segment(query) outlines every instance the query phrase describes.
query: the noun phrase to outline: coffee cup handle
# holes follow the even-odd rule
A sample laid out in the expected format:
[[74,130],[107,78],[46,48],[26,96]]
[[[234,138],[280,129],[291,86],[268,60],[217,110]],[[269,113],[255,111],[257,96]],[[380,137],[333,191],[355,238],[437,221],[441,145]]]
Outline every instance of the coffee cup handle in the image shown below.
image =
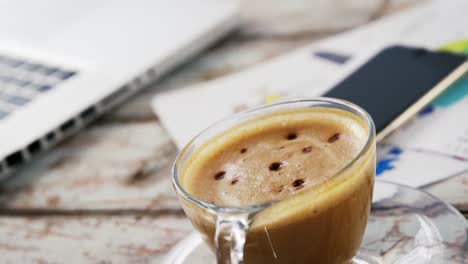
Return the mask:
[[220,264],[243,264],[244,248],[247,235],[252,219],[252,215],[249,213],[243,212],[241,213],[217,213],[216,225],[215,240],[217,263]]

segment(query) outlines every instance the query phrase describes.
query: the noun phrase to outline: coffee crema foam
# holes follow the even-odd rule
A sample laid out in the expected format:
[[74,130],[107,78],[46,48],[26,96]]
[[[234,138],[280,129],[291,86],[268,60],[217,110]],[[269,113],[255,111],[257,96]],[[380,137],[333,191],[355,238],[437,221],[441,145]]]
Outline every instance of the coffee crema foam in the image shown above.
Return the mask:
[[322,108],[311,108],[277,112],[237,125],[206,143],[193,153],[183,169],[181,183],[185,190],[193,196],[206,202],[224,206],[241,206],[259,204],[270,201],[281,200],[300,192],[311,190],[339,172],[355,158],[363,148],[368,138],[368,132],[364,123],[355,116],[342,110]]

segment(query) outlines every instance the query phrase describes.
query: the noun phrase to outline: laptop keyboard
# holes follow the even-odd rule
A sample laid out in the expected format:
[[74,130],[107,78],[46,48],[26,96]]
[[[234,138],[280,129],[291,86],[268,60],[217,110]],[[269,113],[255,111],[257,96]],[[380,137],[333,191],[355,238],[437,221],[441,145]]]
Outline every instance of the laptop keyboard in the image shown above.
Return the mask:
[[14,58],[10,56],[5,56],[0,54],[0,120],[5,118],[16,110],[20,108],[39,97],[41,95],[55,88],[61,83],[75,76],[78,72],[60,67]]

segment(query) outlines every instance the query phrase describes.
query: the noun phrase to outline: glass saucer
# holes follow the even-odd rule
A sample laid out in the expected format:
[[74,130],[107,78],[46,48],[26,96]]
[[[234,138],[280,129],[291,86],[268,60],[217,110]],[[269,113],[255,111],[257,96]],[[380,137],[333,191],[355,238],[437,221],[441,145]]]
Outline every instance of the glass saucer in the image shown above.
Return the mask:
[[[408,263],[412,264],[427,263],[464,263],[468,258],[468,223],[465,219],[456,209],[433,196],[425,192],[405,186],[383,181],[376,181],[372,208],[365,234],[361,247],[353,262],[357,264],[372,263],[397,263],[401,264]],[[198,234],[193,233],[174,247],[167,256],[164,263],[169,264],[179,264],[216,263],[214,255],[202,241]]]

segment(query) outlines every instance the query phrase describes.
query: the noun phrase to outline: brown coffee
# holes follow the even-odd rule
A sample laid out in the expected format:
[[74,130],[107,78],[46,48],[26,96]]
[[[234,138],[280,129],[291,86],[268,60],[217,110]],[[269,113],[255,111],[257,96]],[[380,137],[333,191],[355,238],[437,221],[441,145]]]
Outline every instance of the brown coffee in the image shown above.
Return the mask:
[[[184,169],[181,179],[181,183],[185,190],[193,196],[205,202],[225,206],[242,206],[259,204],[272,201],[279,201],[257,215],[248,235],[245,248],[245,263],[342,263],[348,261],[356,252],[361,241],[370,207],[374,173],[374,149],[368,149],[360,156],[369,136],[366,126],[355,116],[339,109],[312,108],[290,111],[278,112],[241,124],[214,138],[193,154]],[[214,226],[196,226],[206,237],[208,243],[213,244]],[[357,156],[359,160],[347,168]]]

